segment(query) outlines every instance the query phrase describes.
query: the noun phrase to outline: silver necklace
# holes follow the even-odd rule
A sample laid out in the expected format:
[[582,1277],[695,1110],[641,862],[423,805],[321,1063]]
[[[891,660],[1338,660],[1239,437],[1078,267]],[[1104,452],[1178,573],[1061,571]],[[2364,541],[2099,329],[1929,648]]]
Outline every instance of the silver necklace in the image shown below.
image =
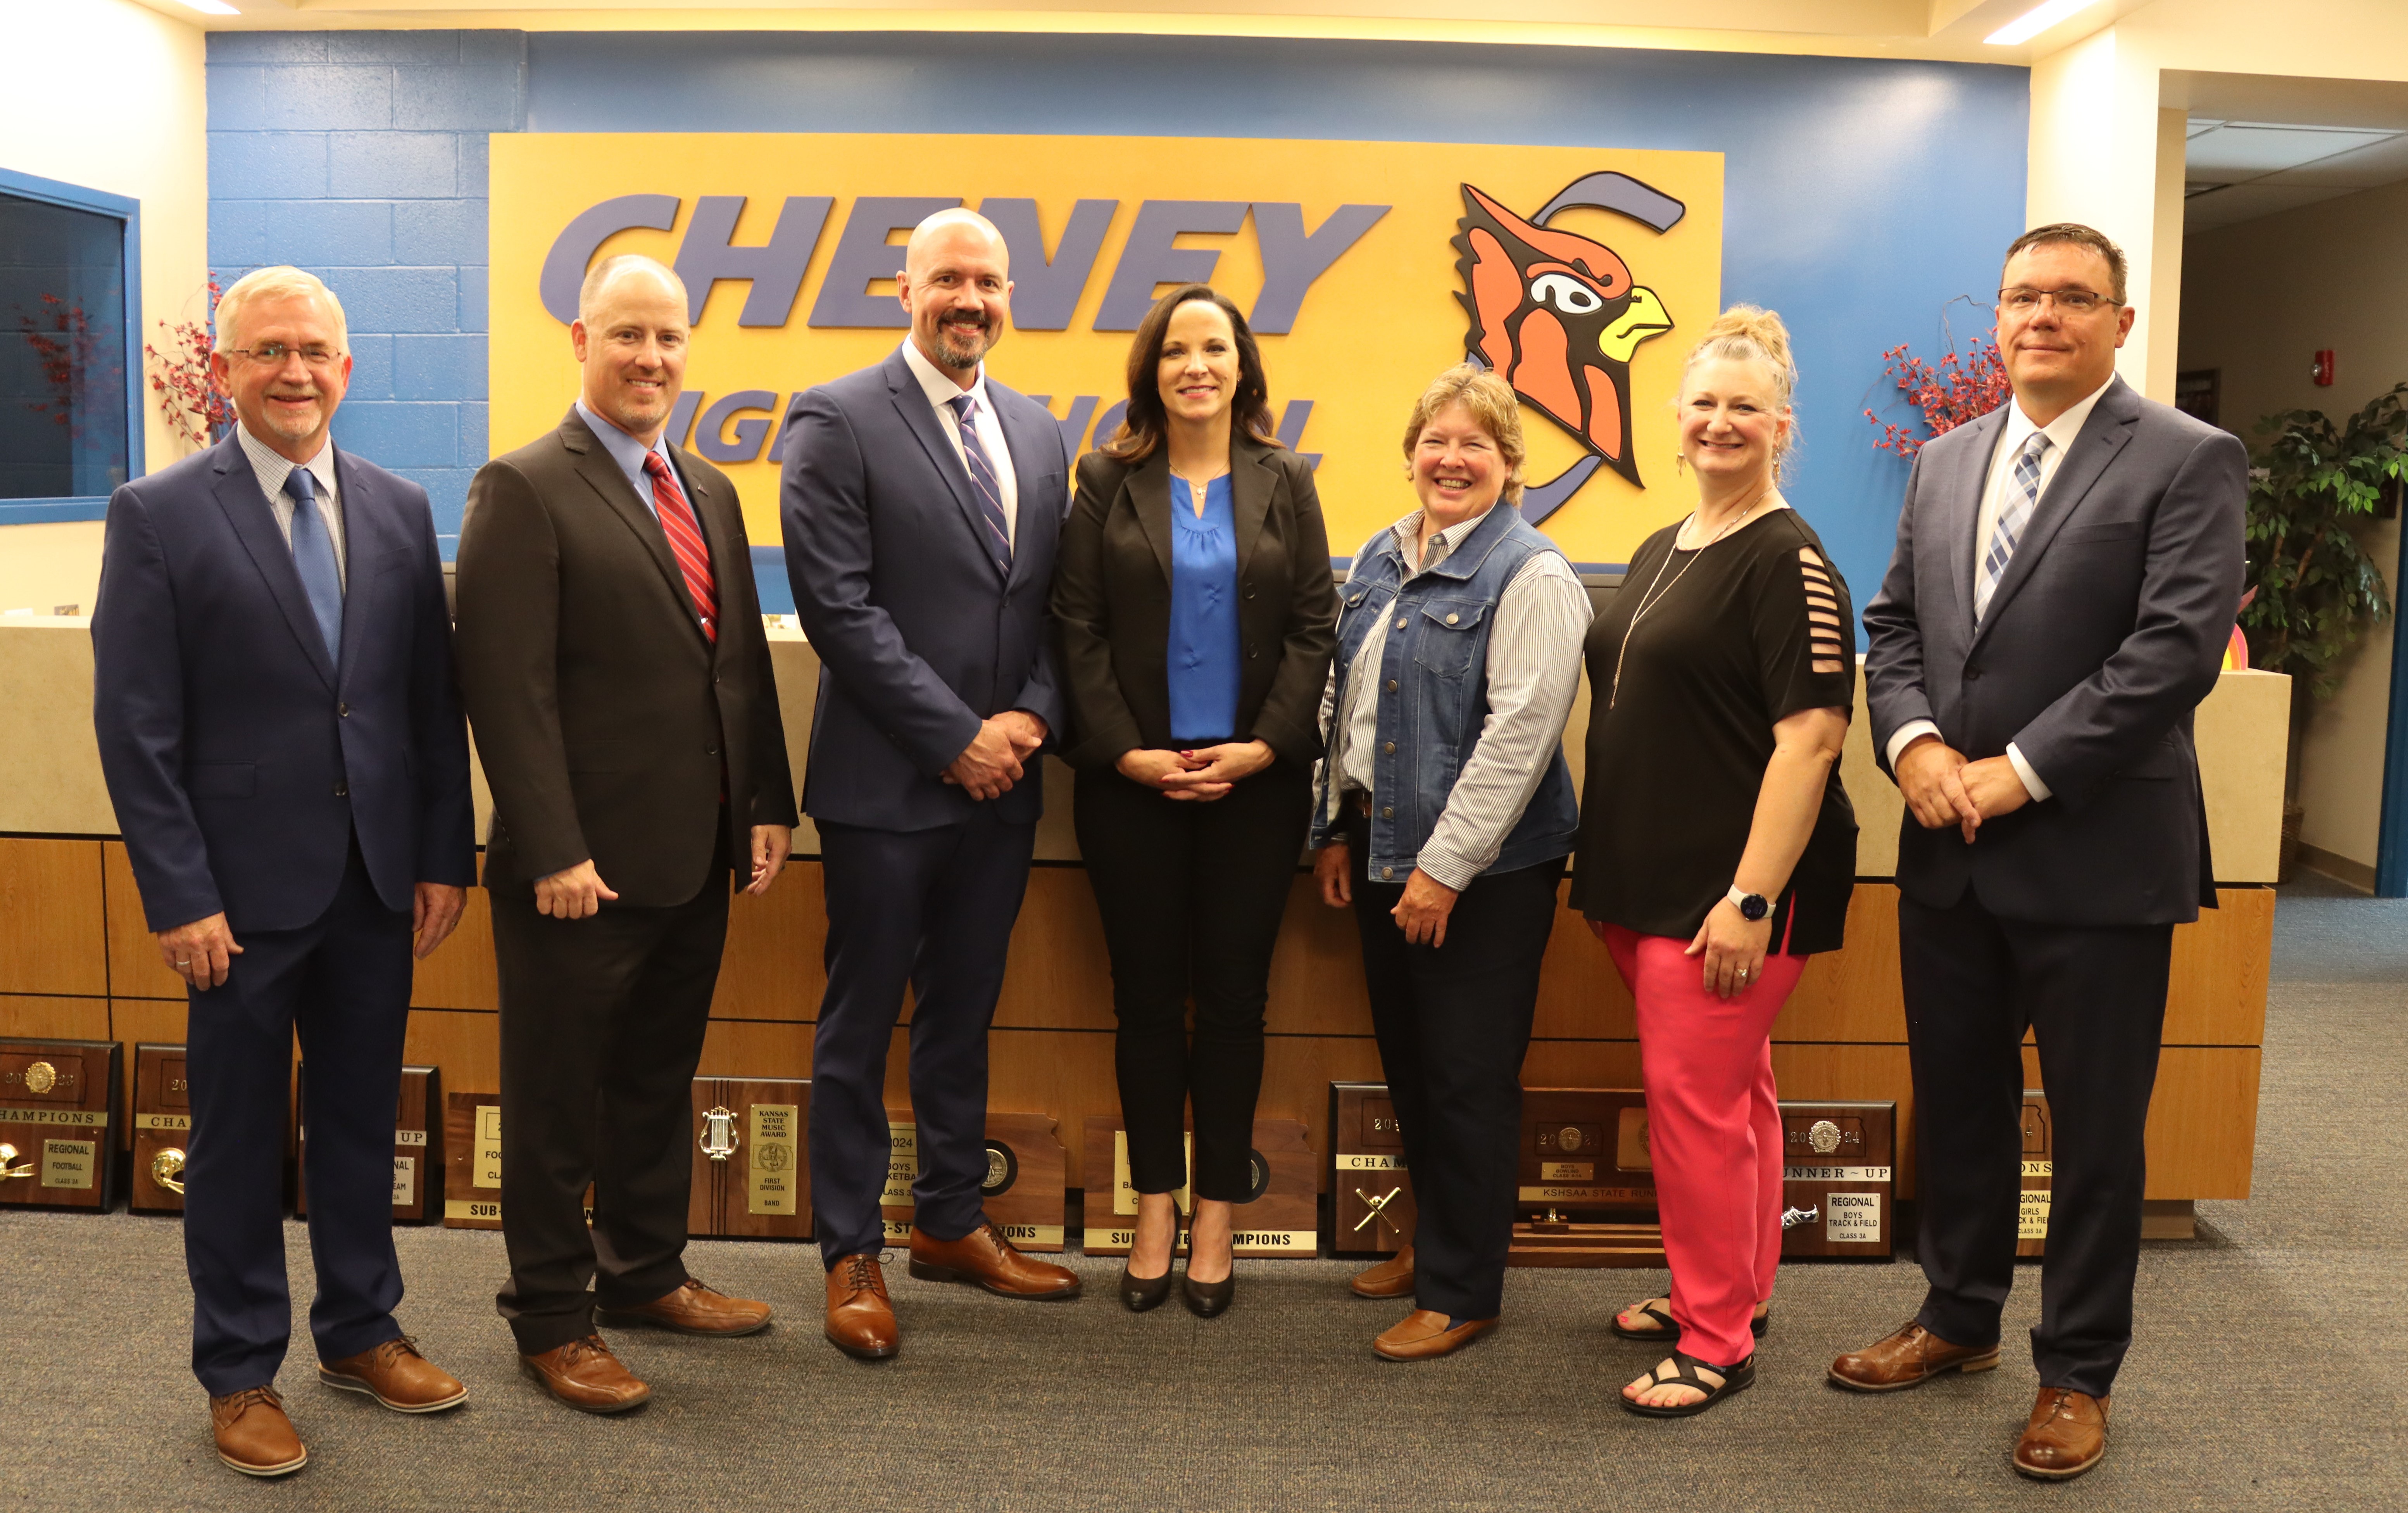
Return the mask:
[[[1771,493],[1769,488],[1737,516],[1724,525],[1713,536],[1692,552],[1688,560],[1669,584],[1663,583],[1664,574],[1673,557],[1679,554],[1677,530],[1672,543],[1641,601],[1627,625],[1620,644],[1609,693],[1609,713],[1618,701],[1619,681],[1630,639],[1640,620],[1665,598],[1707,550],[1742,524]],[[1684,528],[1697,517],[1693,512],[1684,523]]]

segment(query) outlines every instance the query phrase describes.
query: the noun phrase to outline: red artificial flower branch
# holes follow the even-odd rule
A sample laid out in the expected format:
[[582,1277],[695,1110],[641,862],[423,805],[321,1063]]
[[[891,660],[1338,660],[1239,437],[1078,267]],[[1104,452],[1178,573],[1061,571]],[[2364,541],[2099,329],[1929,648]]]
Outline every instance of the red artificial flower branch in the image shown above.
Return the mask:
[[1951,338],[1948,349],[1936,364],[1917,358],[1904,343],[1885,352],[1885,372],[1919,412],[1925,435],[1916,435],[1914,429],[1884,422],[1869,408],[1863,414],[1882,433],[1874,446],[1911,459],[1928,440],[2004,405],[2011,393],[1994,329],[1975,342],[1970,352],[1959,353]]
[[54,398],[25,401],[29,410],[80,438],[85,426],[76,412],[75,389],[79,374],[102,384],[122,377],[122,364],[110,365],[91,327],[87,311],[80,305],[70,305],[56,295],[45,294],[40,296],[48,327],[35,315],[19,311],[20,330],[33,350],[44,379]]
[[176,434],[195,449],[210,444],[222,428],[232,424],[235,415],[230,401],[216,390],[210,376],[210,359],[215,347],[210,326],[222,290],[213,273],[207,282],[208,311],[202,322],[157,323],[169,350],[145,343],[145,353],[154,365],[150,382],[159,397],[163,415]]

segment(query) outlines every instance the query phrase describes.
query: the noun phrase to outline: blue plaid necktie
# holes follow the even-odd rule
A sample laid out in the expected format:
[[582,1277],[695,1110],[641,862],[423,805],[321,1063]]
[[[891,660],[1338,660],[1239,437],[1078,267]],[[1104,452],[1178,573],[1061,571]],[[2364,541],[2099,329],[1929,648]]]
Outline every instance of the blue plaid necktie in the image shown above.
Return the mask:
[[998,570],[1009,575],[1012,553],[1010,535],[1001,501],[1001,490],[997,476],[985,452],[974,424],[975,398],[965,395],[947,400],[957,416],[959,436],[980,512],[990,536],[989,546]]
[[314,477],[307,468],[294,467],[287,476],[282,489],[294,501],[290,544],[298,574],[322,635],[330,661],[339,666],[343,603],[343,589],[330,533],[318,507]]
[[2031,519],[2041,489],[2041,461],[2051,442],[2044,432],[2035,432],[2025,441],[2014,461],[2009,489],[1995,526],[1992,540],[1984,557],[1974,595],[1975,623],[1978,627],[2014,555],[2022,534]]

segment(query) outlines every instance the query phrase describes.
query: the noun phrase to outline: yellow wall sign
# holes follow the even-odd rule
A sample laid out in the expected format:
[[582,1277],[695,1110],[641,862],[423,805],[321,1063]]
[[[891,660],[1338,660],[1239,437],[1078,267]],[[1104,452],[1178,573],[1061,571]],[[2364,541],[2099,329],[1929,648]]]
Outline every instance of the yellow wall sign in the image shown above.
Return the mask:
[[1046,401],[1080,451],[1117,421],[1131,331],[1162,285],[1201,279],[1230,294],[1260,335],[1283,439],[1318,462],[1333,553],[1342,556],[1412,506],[1400,452],[1403,421],[1425,382],[1469,353],[1507,374],[1524,398],[1531,515],[1580,562],[1615,563],[1692,502],[1675,476],[1672,401],[1682,359],[1720,307],[1723,164],[1719,153],[1478,145],[1087,137],[535,133],[491,138],[491,448],[506,453],[557,425],[578,384],[567,332],[577,281],[595,255],[638,251],[677,266],[699,304],[679,435],[737,479],[755,544],[777,542],[777,421],[798,390],[883,359],[907,324],[890,281],[910,226],[935,209],[967,203],[997,223],[1011,246],[1014,327],[989,359],[995,379]]

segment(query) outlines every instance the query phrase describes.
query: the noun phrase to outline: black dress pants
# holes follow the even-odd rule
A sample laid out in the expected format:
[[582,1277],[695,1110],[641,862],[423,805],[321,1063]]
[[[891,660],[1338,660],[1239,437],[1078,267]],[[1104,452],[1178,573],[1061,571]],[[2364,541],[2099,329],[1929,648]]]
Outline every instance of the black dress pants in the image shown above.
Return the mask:
[[1460,1318],[1498,1317],[1515,1205],[1522,1099],[1520,1074],[1530,1037],[1542,958],[1553,927],[1565,858],[1479,877],[1460,895],[1449,917],[1443,946],[1408,944],[1392,915],[1404,886],[1368,880],[1369,827],[1350,826],[1354,896],[1374,1029],[1414,1189],[1418,1218],[1413,1242],[1417,1306]]
[[[1115,1061],[1132,1183],[1140,1193],[1174,1192],[1189,1183],[1182,1133],[1191,1101],[1195,1136],[1194,1197],[1240,1203],[1251,1195],[1251,1133],[1264,1064],[1265,1009],[1272,952],[1303,849],[1312,802],[1310,771],[1280,759],[1211,802],[1174,800],[1109,770],[1080,771],[1075,791],[1075,826],[1111,957],[1117,1030]],[[1192,1045],[1186,1018],[1191,994],[1196,1008]]]
[[[668,908],[604,908],[584,919],[564,920],[538,913],[532,895],[496,894],[490,900],[501,999],[502,1219],[511,1275],[495,1299],[523,1354],[539,1354],[593,1333],[593,1309],[631,1307],[662,1297],[683,1282],[691,1174],[692,1090],[724,944],[731,889],[723,843],[722,858],[695,900]],[[582,1198],[590,1182],[595,1189],[594,1223],[586,1224]]]
[[1936,910],[1901,897],[1899,914],[1903,985],[1915,1096],[1920,1225],[1917,1248],[1930,1287],[1917,1321],[1953,1345],[1980,1346],[1999,1340],[2002,1305],[2013,1286],[2021,1179],[2022,1036],[2033,1030],[2052,1121],[2052,1200],[2042,1280],[2042,1320],[2029,1338],[2041,1385],[2106,1396],[2129,1345],[2145,1176],[2144,1128],[2157,1072],[2167,989],[2172,926],[2068,927],[1998,918],[1969,890],[1955,907]]
[[308,1315],[319,1358],[345,1360],[403,1333],[393,1313],[404,1293],[392,1225],[392,1151],[412,971],[410,915],[385,907],[353,843],[347,870],[324,915],[304,929],[238,932],[226,983],[207,991],[189,990],[187,1049],[192,1113],[183,1237],[194,1304],[193,1365],[208,1392],[221,1396],[273,1383],[287,1349],[292,1325],[283,1222],[283,1169],[293,1045],[296,1030],[304,1055],[305,1169],[316,1294]]

